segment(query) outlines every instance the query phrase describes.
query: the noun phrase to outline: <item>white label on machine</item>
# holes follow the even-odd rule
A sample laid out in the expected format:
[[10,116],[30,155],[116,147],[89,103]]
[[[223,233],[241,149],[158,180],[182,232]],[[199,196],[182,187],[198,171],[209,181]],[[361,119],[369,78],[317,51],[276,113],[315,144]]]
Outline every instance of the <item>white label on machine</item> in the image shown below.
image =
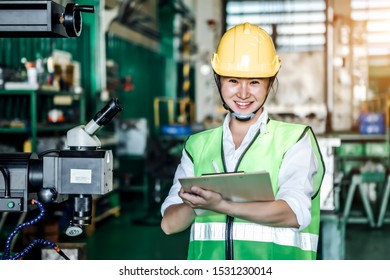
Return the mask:
[[89,184],[91,184],[92,180],[92,170],[88,169],[71,169],[70,172],[70,183]]

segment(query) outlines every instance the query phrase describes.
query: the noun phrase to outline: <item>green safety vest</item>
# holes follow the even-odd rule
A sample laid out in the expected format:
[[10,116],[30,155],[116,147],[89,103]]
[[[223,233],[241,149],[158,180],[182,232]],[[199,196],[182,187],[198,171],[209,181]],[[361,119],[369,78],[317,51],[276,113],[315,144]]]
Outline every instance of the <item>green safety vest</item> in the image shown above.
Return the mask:
[[[205,216],[196,216],[191,228],[190,239],[188,253],[188,259],[210,260],[215,259],[240,259],[244,260],[257,259],[271,260],[276,259],[316,259],[318,241],[319,237],[320,211],[320,188],[324,174],[324,166],[321,154],[315,137],[310,127],[302,125],[286,123],[270,119],[263,134],[257,133],[238,162],[235,171],[253,172],[267,170],[270,176],[275,196],[279,190],[278,177],[280,168],[285,153],[307,133],[309,133],[313,150],[317,158],[318,170],[314,178],[314,188],[311,211],[312,219],[308,227],[300,231],[290,228],[272,227],[259,224],[217,213]],[[223,128],[219,127],[197,133],[188,138],[185,145],[185,150],[193,162],[195,176],[215,172],[212,161],[216,162],[221,172],[226,172],[222,141]]]

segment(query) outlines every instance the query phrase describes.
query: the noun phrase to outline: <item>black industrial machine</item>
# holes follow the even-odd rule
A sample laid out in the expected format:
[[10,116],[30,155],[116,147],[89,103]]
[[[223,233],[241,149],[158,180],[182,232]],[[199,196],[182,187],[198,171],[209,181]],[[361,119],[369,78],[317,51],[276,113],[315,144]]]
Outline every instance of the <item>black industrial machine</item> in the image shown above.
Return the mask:
[[[92,195],[103,195],[113,190],[113,156],[111,150],[102,150],[100,141],[95,134],[115,117],[122,109],[118,99],[114,98],[109,102],[85,125],[81,124],[67,132],[67,147],[63,150],[48,150],[39,154],[18,152],[12,153],[0,153],[0,213],[7,214],[13,212],[21,213],[38,209],[39,213],[36,218],[18,225],[7,239],[2,259],[19,259],[25,256],[35,244],[50,246],[66,259],[67,258],[55,243],[41,239],[36,239],[22,251],[16,254],[11,255],[11,241],[22,228],[35,224],[43,217],[47,205],[52,203],[73,202],[73,216],[66,231],[67,236],[78,236],[82,231],[82,226],[90,224],[92,217]],[[80,36],[82,29],[82,19],[81,12],[94,13],[94,6],[82,6],[75,3],[69,3],[65,7],[52,1],[0,1],[0,37],[8,38],[41,37],[58,37],[67,38]]]
[[85,125],[80,125],[67,132],[67,150],[48,150],[40,154],[19,152],[13,153],[0,153],[0,212],[26,212],[38,206],[41,210],[41,215],[43,215],[45,204],[62,202],[73,199],[73,217],[66,232],[70,236],[79,235],[82,231],[82,226],[90,224],[92,217],[92,195],[103,195],[113,190],[113,159],[112,150],[101,150],[101,143],[95,134],[102,127],[111,121],[114,116],[122,110],[118,99],[112,99]]
[[82,12],[94,13],[94,6],[84,5],[80,5],[73,3],[68,3],[65,7],[52,1],[0,1],[0,37],[15,37],[19,38],[28,37],[79,37],[82,30]]
[[102,195],[112,190],[112,176],[113,160],[111,150],[102,150],[100,141],[95,134],[100,128],[108,123],[122,109],[117,99],[112,99],[102,110],[98,112],[88,124],[75,127],[67,132],[67,145],[69,149],[63,150],[49,150],[38,155],[34,153],[0,153],[0,212],[21,212],[28,211],[32,206],[28,204],[31,199],[35,199],[44,203],[61,202],[68,199],[70,195],[75,197],[75,211],[74,224],[81,225],[90,224],[91,195]]

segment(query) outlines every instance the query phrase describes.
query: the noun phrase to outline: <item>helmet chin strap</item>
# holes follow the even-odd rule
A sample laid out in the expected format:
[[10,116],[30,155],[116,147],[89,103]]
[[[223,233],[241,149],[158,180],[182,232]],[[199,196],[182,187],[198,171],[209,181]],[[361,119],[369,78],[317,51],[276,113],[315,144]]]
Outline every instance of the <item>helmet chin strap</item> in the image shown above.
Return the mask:
[[[228,110],[231,112],[231,116],[239,121],[245,122],[250,120],[254,118],[257,112],[262,108],[264,103],[258,108],[258,109],[253,112],[249,114],[239,114],[233,111],[229,108]],[[228,107],[227,104],[226,107]]]
[[239,121],[242,121],[243,122],[251,120],[255,115],[255,113],[245,114],[247,115],[239,114],[238,114],[234,112],[230,114],[232,115],[231,116]]
[[[250,120],[254,118],[256,114],[263,106],[267,98],[264,101],[258,109],[257,109],[253,112],[249,114],[239,114],[235,112],[226,104],[221,96],[223,103],[223,107],[231,113],[231,116],[239,121],[245,122]],[[267,96],[268,98],[268,95]]]

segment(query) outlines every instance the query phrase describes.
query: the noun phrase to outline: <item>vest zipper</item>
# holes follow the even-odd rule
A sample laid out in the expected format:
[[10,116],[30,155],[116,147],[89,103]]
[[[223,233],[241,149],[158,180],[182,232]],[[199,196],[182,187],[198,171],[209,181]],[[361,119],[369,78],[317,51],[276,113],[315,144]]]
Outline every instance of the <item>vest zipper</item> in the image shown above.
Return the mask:
[[227,216],[226,219],[225,241],[225,248],[226,260],[234,260],[233,243],[233,234],[232,236],[233,230],[232,232],[234,217],[230,216]]
[[[226,221],[225,238],[225,259],[228,260],[234,260],[233,228],[234,218],[235,217],[229,216],[227,215]],[[243,157],[255,141],[260,134],[260,129],[253,138],[249,145],[248,146],[242,154],[238,161],[234,171],[237,172],[238,168],[239,165]],[[222,160],[225,172],[226,172],[225,158],[224,156],[223,143],[221,143]]]

